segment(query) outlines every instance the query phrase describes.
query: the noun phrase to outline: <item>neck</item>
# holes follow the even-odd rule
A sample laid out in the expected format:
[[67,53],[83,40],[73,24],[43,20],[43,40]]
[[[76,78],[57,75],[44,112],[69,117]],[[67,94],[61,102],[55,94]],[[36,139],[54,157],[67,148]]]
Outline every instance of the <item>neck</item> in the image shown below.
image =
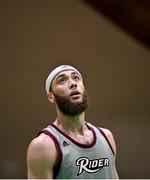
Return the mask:
[[80,114],[75,116],[67,116],[61,113],[58,113],[56,121],[54,123],[56,126],[62,130],[66,131],[64,132],[77,131],[82,133],[86,128],[85,121],[85,114],[84,112]]

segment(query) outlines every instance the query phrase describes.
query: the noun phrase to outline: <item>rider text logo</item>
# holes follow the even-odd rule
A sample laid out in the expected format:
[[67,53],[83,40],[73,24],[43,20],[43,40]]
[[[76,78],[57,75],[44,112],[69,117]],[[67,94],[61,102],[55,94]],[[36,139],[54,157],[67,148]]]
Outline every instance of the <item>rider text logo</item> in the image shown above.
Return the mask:
[[90,160],[86,157],[80,157],[80,158],[76,160],[76,165],[79,166],[79,170],[77,175],[79,175],[84,171],[88,172],[89,173],[93,173],[97,172],[103,168],[104,167],[109,166],[109,159],[107,158],[102,158],[98,159]]

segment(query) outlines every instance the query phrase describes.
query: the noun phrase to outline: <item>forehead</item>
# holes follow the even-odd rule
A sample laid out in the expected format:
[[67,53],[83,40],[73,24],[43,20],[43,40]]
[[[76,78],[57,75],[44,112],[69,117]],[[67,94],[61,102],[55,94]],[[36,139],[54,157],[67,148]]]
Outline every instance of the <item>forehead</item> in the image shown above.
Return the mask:
[[59,78],[60,77],[64,76],[68,76],[75,75],[76,74],[80,76],[80,74],[73,70],[65,70],[63,71],[62,71],[56,75],[53,81]]

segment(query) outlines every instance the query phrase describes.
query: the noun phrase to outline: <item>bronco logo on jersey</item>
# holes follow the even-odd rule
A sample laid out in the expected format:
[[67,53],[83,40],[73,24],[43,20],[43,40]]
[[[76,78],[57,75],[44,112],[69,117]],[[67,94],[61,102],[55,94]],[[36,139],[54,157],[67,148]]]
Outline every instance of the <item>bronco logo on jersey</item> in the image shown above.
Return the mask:
[[90,160],[86,157],[81,157],[76,160],[76,165],[79,166],[79,170],[77,176],[79,175],[84,171],[88,172],[89,173],[93,173],[97,172],[103,168],[104,167],[109,166],[109,159],[107,158],[102,158],[98,159]]

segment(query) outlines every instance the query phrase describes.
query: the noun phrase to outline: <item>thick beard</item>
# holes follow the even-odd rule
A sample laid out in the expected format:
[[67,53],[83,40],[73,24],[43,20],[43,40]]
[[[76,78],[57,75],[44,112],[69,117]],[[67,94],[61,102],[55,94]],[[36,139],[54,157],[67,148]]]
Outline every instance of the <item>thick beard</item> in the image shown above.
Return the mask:
[[63,114],[70,116],[75,116],[80,114],[85,111],[88,107],[88,95],[86,91],[85,90],[83,94],[82,101],[80,102],[71,102],[71,101],[68,96],[67,98],[66,96],[64,97],[57,95],[54,93],[55,99],[58,106],[58,107]]

